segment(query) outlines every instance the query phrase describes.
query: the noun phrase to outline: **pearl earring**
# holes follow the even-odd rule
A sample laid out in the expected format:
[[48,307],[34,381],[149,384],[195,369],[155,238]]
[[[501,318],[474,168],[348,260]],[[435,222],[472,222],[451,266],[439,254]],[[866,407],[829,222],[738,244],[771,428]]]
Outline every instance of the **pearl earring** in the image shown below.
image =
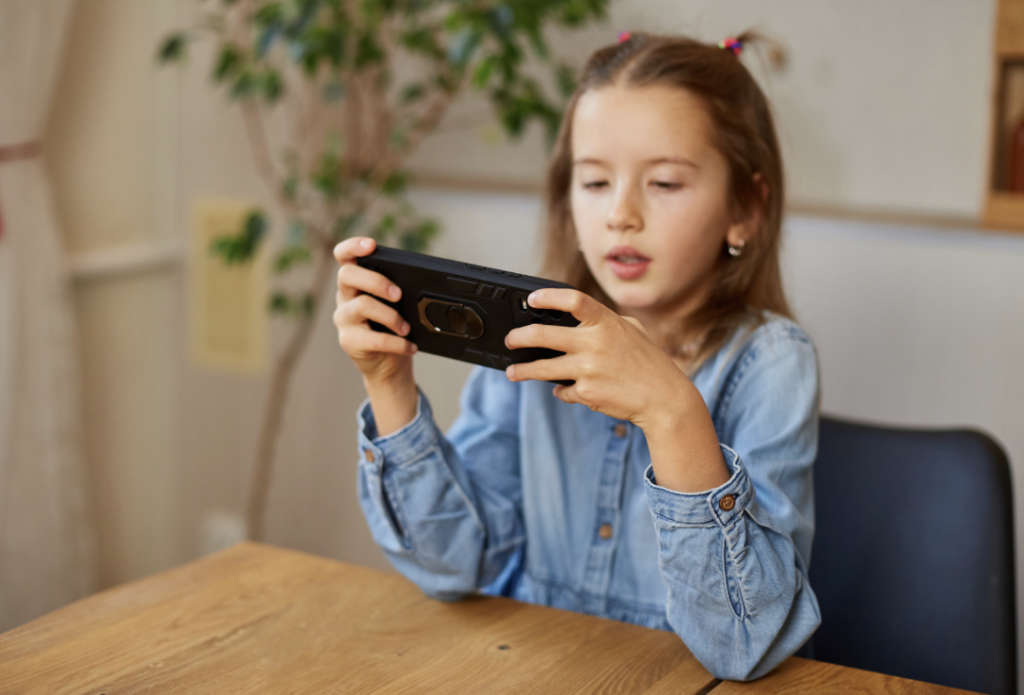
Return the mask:
[[746,242],[741,238],[736,245],[728,244],[727,242],[727,248],[729,255],[733,257],[737,257],[741,256],[744,247]]

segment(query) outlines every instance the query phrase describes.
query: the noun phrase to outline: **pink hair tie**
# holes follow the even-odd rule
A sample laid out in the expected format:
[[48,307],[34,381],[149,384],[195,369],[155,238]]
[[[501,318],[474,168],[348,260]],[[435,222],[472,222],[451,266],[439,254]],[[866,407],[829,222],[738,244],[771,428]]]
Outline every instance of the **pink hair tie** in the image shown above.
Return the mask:
[[741,54],[743,47],[743,43],[733,37],[729,37],[718,43],[718,48],[730,50],[737,56]]
[[623,31],[618,34],[617,38],[617,42],[620,43],[627,41],[631,38],[631,33],[627,31]]

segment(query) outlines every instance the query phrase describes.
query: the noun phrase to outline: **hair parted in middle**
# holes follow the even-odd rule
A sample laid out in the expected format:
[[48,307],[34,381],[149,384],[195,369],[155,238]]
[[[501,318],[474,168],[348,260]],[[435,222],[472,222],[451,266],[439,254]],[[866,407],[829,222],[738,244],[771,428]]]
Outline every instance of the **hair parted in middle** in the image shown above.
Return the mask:
[[[740,257],[729,256],[725,243],[716,264],[715,282],[707,303],[690,318],[691,330],[679,339],[698,340],[698,348],[687,371],[692,372],[723,345],[735,328],[749,322],[757,326],[765,310],[791,318],[791,313],[784,294],[779,266],[779,249],[784,198],[784,181],[781,155],[768,100],[735,51],[683,37],[631,32],[620,35],[620,42],[597,50],[585,65],[577,89],[569,101],[553,151],[546,184],[547,219],[545,256],[541,275],[571,284],[614,310],[615,306],[594,278],[577,246],[579,242],[572,217],[570,195],[573,169],[572,122],[579,98],[586,92],[612,86],[634,87],[667,86],[685,90],[703,103],[713,130],[714,145],[726,161],[729,171],[729,206],[736,217],[759,213],[760,226],[746,243]],[[761,42],[781,56],[776,46],[756,33],[746,32],[735,37],[744,47]]]

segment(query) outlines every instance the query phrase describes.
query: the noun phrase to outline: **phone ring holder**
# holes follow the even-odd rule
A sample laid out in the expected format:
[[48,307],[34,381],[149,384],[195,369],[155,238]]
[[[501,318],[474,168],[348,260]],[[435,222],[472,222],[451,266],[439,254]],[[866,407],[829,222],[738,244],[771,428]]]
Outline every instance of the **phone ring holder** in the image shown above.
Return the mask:
[[[433,333],[473,339],[480,338],[484,332],[484,323],[476,311],[461,304],[427,297],[420,300],[417,305],[420,322]],[[447,330],[436,324],[446,322],[448,327],[453,330]]]

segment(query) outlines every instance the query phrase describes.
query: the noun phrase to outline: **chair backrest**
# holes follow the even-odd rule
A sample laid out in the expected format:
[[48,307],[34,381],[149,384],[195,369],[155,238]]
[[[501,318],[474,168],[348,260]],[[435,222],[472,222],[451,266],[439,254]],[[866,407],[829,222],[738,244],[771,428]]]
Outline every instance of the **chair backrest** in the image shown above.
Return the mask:
[[822,418],[815,474],[816,527],[809,576],[821,609],[823,623],[812,639],[813,659],[994,695],[1016,694],[1016,633],[1012,491],[1008,460],[1000,445],[980,432],[965,430],[913,430],[886,428]]

